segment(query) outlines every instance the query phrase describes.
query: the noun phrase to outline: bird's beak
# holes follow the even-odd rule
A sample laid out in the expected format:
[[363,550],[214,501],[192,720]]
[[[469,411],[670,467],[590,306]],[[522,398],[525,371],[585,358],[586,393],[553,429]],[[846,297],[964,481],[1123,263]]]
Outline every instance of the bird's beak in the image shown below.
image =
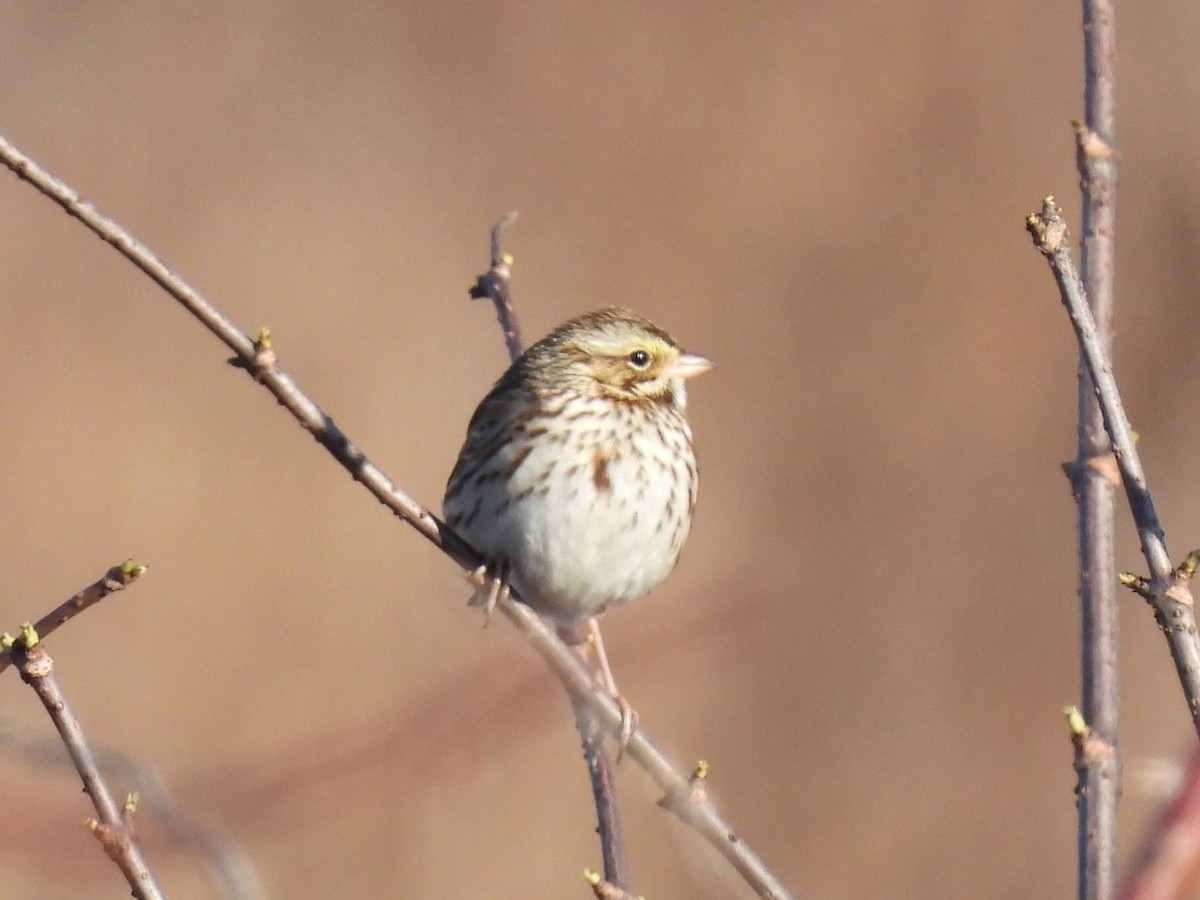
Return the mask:
[[686,353],[681,353],[679,357],[669,366],[665,374],[671,378],[687,379],[705,372],[713,368],[715,364],[707,358],[696,354]]

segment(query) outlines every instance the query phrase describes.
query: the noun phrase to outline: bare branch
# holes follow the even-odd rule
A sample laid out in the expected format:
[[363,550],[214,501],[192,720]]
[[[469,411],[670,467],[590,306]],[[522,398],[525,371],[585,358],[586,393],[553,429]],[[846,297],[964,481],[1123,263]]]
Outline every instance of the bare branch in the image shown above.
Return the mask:
[[490,299],[495,307],[498,319],[505,341],[510,360],[514,360],[522,354],[523,348],[520,325],[511,297],[511,275],[512,257],[502,251],[500,240],[503,231],[517,219],[517,212],[513,211],[508,213],[498,221],[491,231],[491,256],[489,272],[479,276],[468,294],[474,299]]
[[591,887],[597,900],[640,900],[623,888],[602,877],[597,873],[586,869],[583,876]]
[[1095,386],[1095,393],[1141,544],[1141,548],[1151,574],[1145,586],[1158,623],[1166,635],[1194,726],[1200,731],[1200,646],[1197,642],[1195,617],[1189,583],[1194,570],[1185,564],[1176,569],[1171,564],[1162,531],[1111,367],[1103,347],[1069,248],[1066,225],[1052,197],[1046,197],[1041,212],[1028,216],[1027,225],[1037,248],[1047,257],[1078,341],[1087,370]]
[[[633,760],[664,793],[660,804],[696,830],[728,860],[761,898],[786,898],[792,895],[720,815],[716,807],[703,791],[697,791],[694,781],[681,775],[639,726],[632,734],[625,750],[625,756]],[[554,629],[524,604],[508,601],[498,607],[499,611],[531,639],[532,646],[566,686],[572,697],[585,703],[608,733],[616,734],[622,725],[622,711],[606,692],[594,690],[591,677],[574,652],[555,636]]]
[[627,891],[631,885],[631,876],[616,790],[615,765],[611,755],[605,750],[603,734],[590,710],[573,698],[572,707],[592,790],[597,819],[597,834],[600,840],[606,882]]
[[[98,772],[124,772],[124,781],[134,789],[140,798],[140,809],[151,818],[161,822],[183,842],[193,845],[203,854],[214,877],[220,884],[225,897],[250,899],[264,896],[256,874],[237,845],[226,836],[195,821],[179,808],[170,797],[159,775],[147,766],[124,755],[109,752],[96,754],[100,762]],[[147,567],[127,559],[42,618],[33,628],[40,641],[80,613],[131,584],[147,571]],[[17,724],[0,719],[0,745],[20,754],[32,762],[41,764],[75,761],[70,753],[63,755],[63,742],[38,739]],[[12,665],[15,643],[0,648],[0,672]]]
[[97,761],[88,744],[81,728],[53,674],[53,662],[32,626],[24,626],[21,637],[10,642],[11,658],[21,673],[22,679],[34,689],[54,723],[83,782],[84,790],[90,797],[99,818],[88,823],[105,851],[121,870],[136,897],[145,900],[160,900],[163,896],[135,839],[131,821],[137,799],[132,797],[122,807],[118,806],[101,775]]
[[[1117,805],[1120,792],[1119,763],[1116,757],[1119,731],[1118,646],[1113,491],[1116,483],[1095,462],[1109,457],[1109,443],[1090,375],[1082,364],[1078,378],[1077,455],[1071,473],[1078,518],[1081,628],[1081,680],[1083,711],[1095,740],[1101,740],[1114,751],[1100,758],[1087,757],[1078,781],[1078,896],[1083,900],[1105,900],[1113,895],[1116,885]],[[1111,358],[1115,268],[1117,157],[1112,148],[1115,137],[1115,21],[1112,0],[1083,0],[1085,82],[1085,124],[1077,126],[1077,158],[1082,194],[1082,225],[1081,258],[1084,287],[1098,331],[1098,340],[1106,358]]]
[[[112,568],[96,582],[85,588],[38,621],[34,627],[39,636],[44,638],[75,616],[92,606],[111,594],[123,589],[145,573],[146,567],[129,560]],[[10,648],[2,648],[0,652],[0,673],[12,664]]]
[[[49,174],[0,136],[0,162],[66,210],[148,275],[236,353],[240,364],[259,382],[375,497],[470,574],[485,562],[480,555],[427,509],[398,489],[277,365],[275,354],[265,333],[253,342],[182,279],[172,273],[154,254],[113,221],[79,198],[74,190]],[[572,697],[586,705],[610,734],[619,734],[622,716],[614,701],[603,691],[597,691],[580,659],[532,610],[519,603],[508,601],[497,606],[563,682]],[[789,898],[790,893],[741,838],[725,823],[710,800],[668,806],[723,854],[760,897]],[[639,728],[630,739],[626,752],[670,798],[687,791],[687,783]]]
[[[215,890],[225,900],[263,900],[267,896],[259,875],[244,848],[227,833],[198,821],[172,797],[160,772],[151,765],[127,754],[102,748],[95,751],[100,770],[113,783],[137,793],[139,820],[158,824],[183,845],[192,847],[204,860]],[[37,733],[22,723],[0,716],[0,753],[6,753],[28,765],[54,770],[74,768],[61,740]]]

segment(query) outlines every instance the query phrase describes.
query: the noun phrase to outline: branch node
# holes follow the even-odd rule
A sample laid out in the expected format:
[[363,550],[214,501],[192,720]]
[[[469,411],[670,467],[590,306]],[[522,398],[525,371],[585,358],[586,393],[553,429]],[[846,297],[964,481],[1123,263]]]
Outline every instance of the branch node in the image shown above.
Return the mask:
[[270,369],[275,366],[277,359],[273,348],[270,330],[268,326],[263,326],[252,343],[252,352],[247,356],[239,355],[228,359],[227,363],[233,367],[248,371],[256,375]]
[[110,569],[102,579],[104,587],[110,593],[124,588],[145,574],[148,567],[137,563],[131,558],[126,560],[121,564]]
[[1076,706],[1072,705],[1064,708],[1072,743],[1076,751],[1074,766],[1080,772],[1094,765],[1114,759],[1116,755],[1115,747],[1108,741],[1100,737],[1096,733],[1087,723],[1081,711]]
[[1189,581],[1200,566],[1200,549],[1195,549],[1190,552],[1177,570],[1177,575]]
[[119,864],[122,856],[126,851],[129,841],[129,836],[122,827],[93,820],[89,820],[89,826],[108,857]]
[[[32,647],[24,643],[20,650],[19,670],[23,681],[30,684],[35,681],[47,678],[52,674],[54,666],[52,657],[45,651],[44,646],[36,643]],[[14,646],[14,651],[18,650]]]
[[1107,141],[1096,131],[1077,120],[1072,120],[1071,125],[1076,135],[1077,161],[1081,174],[1084,170],[1088,160],[1107,160],[1117,156],[1116,151],[1111,144]]
[[1147,601],[1153,601],[1155,592],[1152,585],[1148,580],[1129,572],[1118,573],[1118,582],[1123,586],[1131,590]]
[[583,873],[584,880],[590,885],[597,900],[645,900],[641,895],[636,896],[604,879],[600,873],[590,869],[585,869]]
[[1115,488],[1121,486],[1121,479],[1119,466],[1115,454],[1109,452],[1063,463],[1062,468],[1072,485],[1073,492],[1077,499],[1081,491],[1080,479],[1091,474],[1099,475],[1108,487]]
[[1066,249],[1069,235],[1067,226],[1060,208],[1056,206],[1053,196],[1047,195],[1043,200],[1043,206],[1040,213],[1031,213],[1026,220],[1026,226],[1033,239],[1035,247],[1048,257]]
[[21,625],[21,635],[20,640],[25,650],[31,650],[39,643],[40,639],[36,630],[32,623],[26,622]]
[[684,810],[688,804],[703,804],[709,802],[707,790],[707,781],[710,770],[710,764],[705,760],[699,760],[697,764],[686,783],[670,791],[657,801],[658,806],[687,820]]
[[269,327],[263,326],[254,342],[254,351],[253,366],[255,370],[260,371],[274,366],[276,362],[276,357],[274,352]]
[[709,761],[700,759],[690,777],[688,783],[691,790],[688,800],[694,802],[702,802],[708,799],[707,792],[707,780],[710,768]]
[[1194,606],[1194,600],[1192,596],[1188,585],[1189,577],[1178,576],[1172,585],[1163,592],[1164,598],[1171,600],[1174,603],[1183,606],[1190,607]]

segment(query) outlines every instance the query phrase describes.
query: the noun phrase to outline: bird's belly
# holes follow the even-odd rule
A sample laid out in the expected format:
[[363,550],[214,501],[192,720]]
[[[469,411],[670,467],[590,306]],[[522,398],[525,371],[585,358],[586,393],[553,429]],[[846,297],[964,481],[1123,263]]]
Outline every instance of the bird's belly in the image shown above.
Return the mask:
[[[667,577],[675,565],[689,526],[693,471],[688,458],[653,458],[632,444],[617,451],[590,450],[567,457],[539,459],[539,452],[532,452],[510,484],[517,497],[500,516],[494,533],[504,534],[504,554],[512,566],[511,579],[518,593],[538,611],[564,622],[574,622],[645,594]],[[543,473],[552,465],[550,476],[533,478],[531,473]]]

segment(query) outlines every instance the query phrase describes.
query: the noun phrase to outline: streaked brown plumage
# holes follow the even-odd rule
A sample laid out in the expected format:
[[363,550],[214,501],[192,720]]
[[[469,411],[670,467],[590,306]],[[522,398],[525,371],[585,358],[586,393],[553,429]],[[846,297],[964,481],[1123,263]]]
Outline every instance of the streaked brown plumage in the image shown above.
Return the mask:
[[513,363],[476,409],[442,504],[448,523],[506,575],[520,597],[534,609],[567,626],[644,595],[663,580],[674,567],[689,530],[697,492],[697,475],[691,432],[685,417],[685,380],[712,367],[707,358],[685,353],[667,333],[633,311],[608,307],[572,319],[535,344]]

